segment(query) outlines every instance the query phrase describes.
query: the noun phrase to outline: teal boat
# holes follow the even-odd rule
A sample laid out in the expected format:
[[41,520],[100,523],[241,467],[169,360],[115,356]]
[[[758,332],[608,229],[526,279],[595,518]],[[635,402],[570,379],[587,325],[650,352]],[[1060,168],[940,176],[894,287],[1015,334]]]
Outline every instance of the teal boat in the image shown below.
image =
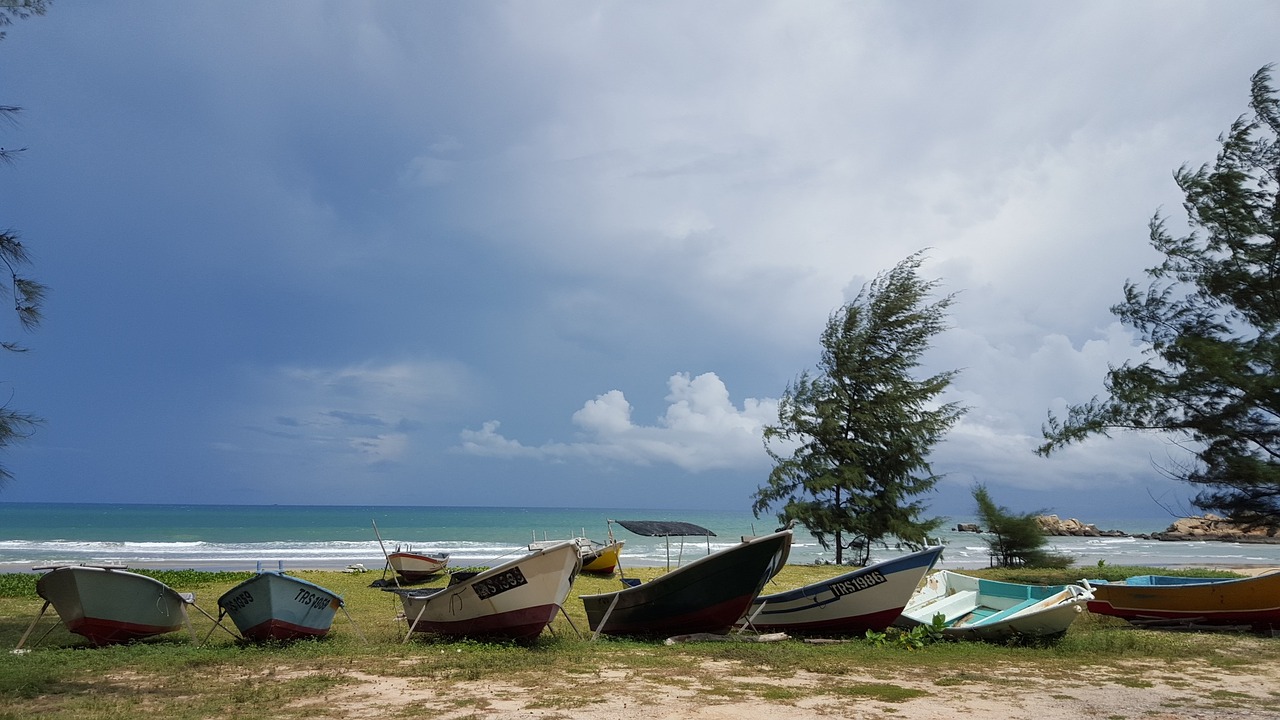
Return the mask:
[[944,570],[930,574],[912,597],[894,625],[903,628],[933,624],[935,617],[941,616],[944,624],[943,635],[954,638],[1001,641],[1016,637],[1050,637],[1062,635],[1081,613],[1092,596],[1086,589],[1075,585],[1041,586],[981,579]]
[[343,605],[343,599],[332,591],[303,579],[287,575],[280,571],[260,571],[253,577],[231,588],[218,599],[219,619],[227,614],[245,639],[256,641],[278,640],[284,641],[308,637],[323,637],[328,633],[337,612]]

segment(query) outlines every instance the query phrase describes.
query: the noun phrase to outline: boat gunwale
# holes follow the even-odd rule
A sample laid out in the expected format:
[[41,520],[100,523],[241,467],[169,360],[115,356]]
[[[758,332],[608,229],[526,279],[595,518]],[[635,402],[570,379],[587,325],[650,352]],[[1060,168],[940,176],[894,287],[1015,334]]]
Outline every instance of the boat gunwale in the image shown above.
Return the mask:
[[895,568],[894,573],[918,567],[915,562],[931,554],[935,554],[935,560],[929,565],[933,565],[946,547],[941,545],[934,546],[899,557],[855,569],[837,576],[814,582],[795,588],[765,595],[761,594],[753,602],[753,606],[765,602],[776,603],[793,601],[815,596],[822,591],[828,590],[830,585],[842,582],[871,572],[888,568]]
[[447,590],[461,590],[476,583],[480,582],[540,555],[544,555],[566,546],[573,546],[575,557],[578,549],[571,541],[563,541],[549,547],[531,550],[500,565],[494,566],[458,583],[438,588],[414,588],[382,587],[383,591],[388,592],[418,600],[425,600],[433,597]]

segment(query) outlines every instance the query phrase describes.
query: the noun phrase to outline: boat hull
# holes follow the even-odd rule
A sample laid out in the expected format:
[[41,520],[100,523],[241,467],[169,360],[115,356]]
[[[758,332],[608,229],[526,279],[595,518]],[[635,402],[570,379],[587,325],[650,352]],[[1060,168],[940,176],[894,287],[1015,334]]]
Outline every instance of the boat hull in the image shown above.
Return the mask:
[[613,573],[617,566],[624,541],[617,541],[601,547],[592,549],[583,548],[582,559],[582,571],[586,572],[608,574]]
[[932,624],[934,616],[942,615],[945,620],[943,635],[957,639],[1004,641],[1019,637],[1055,637],[1063,634],[1083,611],[1091,593],[1076,585],[1056,586],[1038,586],[981,579],[943,570],[930,575],[903,610],[895,625],[906,628]]
[[447,588],[428,590],[384,589],[400,596],[405,616],[413,632],[487,640],[511,640],[530,643],[548,626],[562,606],[580,567],[577,544],[565,542],[532,552],[520,558],[477,574]]
[[219,609],[229,616],[244,638],[255,641],[277,640],[285,641],[309,637],[322,637],[329,632],[336,613],[343,603],[341,597],[329,590],[310,582],[275,571],[265,571],[226,591],[218,600]]
[[784,565],[788,555],[792,536],[789,530],[744,541],[739,545],[708,555],[648,582],[611,593],[582,596],[590,628],[604,634],[634,636],[670,636],[694,633],[725,633],[740,619],[765,584]]
[[747,614],[755,628],[763,632],[854,634],[869,631],[882,631],[897,619],[926,573],[935,565],[943,550],[941,545],[862,568],[790,591],[760,596],[753,602]]
[[92,644],[98,646],[125,642],[179,630],[187,623],[186,606],[189,600],[160,581],[121,569],[78,566],[55,568],[37,580],[37,593],[52,605],[69,631],[83,636]]
[[413,582],[427,579],[440,573],[448,566],[449,554],[426,554],[396,551],[388,555],[387,560],[395,572],[406,581]]
[[1163,576],[1142,576],[1120,583],[1090,583],[1094,598],[1087,604],[1090,612],[1122,618],[1132,623],[1146,625],[1179,624],[1280,626],[1280,572],[1273,572],[1256,577],[1240,579],[1194,579]]

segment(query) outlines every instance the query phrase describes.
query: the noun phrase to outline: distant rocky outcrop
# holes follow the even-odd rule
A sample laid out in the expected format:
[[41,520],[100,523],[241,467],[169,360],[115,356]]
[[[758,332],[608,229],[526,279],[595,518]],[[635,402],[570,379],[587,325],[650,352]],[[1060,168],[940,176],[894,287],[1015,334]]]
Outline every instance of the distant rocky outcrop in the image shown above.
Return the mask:
[[982,532],[980,526],[974,523],[959,523],[956,527],[956,532],[969,532],[978,533]]
[[1064,520],[1055,515],[1042,515],[1035,517],[1044,535],[1059,536],[1092,537],[1128,537],[1127,533],[1117,530],[1099,530],[1095,525],[1084,523],[1074,518]]
[[1280,531],[1276,528],[1259,527],[1251,530],[1228,519],[1211,514],[1181,518],[1172,523],[1166,531],[1150,534],[1151,539],[1166,541],[1224,541],[1280,544]]

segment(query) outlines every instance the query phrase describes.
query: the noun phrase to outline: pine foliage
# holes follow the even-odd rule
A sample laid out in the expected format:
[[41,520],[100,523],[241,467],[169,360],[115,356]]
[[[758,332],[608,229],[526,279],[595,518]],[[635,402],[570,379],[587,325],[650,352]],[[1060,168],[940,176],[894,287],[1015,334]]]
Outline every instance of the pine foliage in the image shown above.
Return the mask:
[[965,411],[956,404],[936,404],[957,372],[945,372],[921,379],[913,377],[932,338],[946,328],[946,312],[955,295],[930,301],[938,283],[918,277],[923,253],[915,253],[865,286],[854,300],[832,314],[820,338],[822,353],[817,373],[804,372],[788,386],[780,401],[777,424],[764,428],[765,446],[775,464],[767,484],[755,492],[753,510],[757,516],[771,507],[781,505],[780,521],[798,520],[827,550],[834,547],[836,562],[843,565],[847,549],[852,563],[866,564],[872,545],[892,535],[912,547],[922,547],[942,520],[924,518],[925,505],[916,498],[932,490],[938,480],[927,459],[930,451]]
[[989,547],[991,557],[999,567],[1064,568],[1072,562],[1071,558],[1051,553],[1045,549],[1047,539],[1036,517],[1046,512],[1042,510],[1019,514],[995,503],[984,485],[976,485],[972,491],[980,523],[992,537],[984,538]]
[[1192,449],[1195,460],[1186,467],[1168,468],[1169,474],[1201,488],[1194,504],[1251,526],[1280,524],[1280,143],[1280,103],[1271,86],[1270,65],[1252,76],[1250,113],[1239,117],[1220,140],[1221,149],[1213,166],[1181,167],[1173,176],[1183,192],[1189,233],[1177,237],[1158,213],[1149,224],[1150,244],[1165,257],[1161,264],[1147,271],[1147,287],[1126,282],[1123,301],[1111,311],[1139,334],[1146,345],[1146,360],[1111,368],[1104,381],[1108,397],[1069,407],[1064,419],[1050,416],[1039,453],[1045,456],[1066,445],[1117,429],[1169,433]]

